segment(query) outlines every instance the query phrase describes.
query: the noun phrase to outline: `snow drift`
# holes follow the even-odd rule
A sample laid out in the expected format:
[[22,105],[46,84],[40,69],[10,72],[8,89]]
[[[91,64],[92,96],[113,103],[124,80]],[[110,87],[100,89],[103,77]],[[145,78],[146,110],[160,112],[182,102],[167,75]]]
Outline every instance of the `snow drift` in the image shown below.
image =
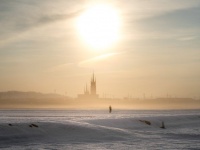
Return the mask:
[[[200,148],[199,140],[200,138],[200,117],[198,114],[188,115],[168,115],[164,116],[154,115],[144,116],[140,115],[136,117],[130,115],[117,117],[115,114],[107,115],[107,117],[88,117],[88,113],[85,117],[75,119],[70,118],[70,116],[57,119],[56,115],[50,119],[43,116],[36,119],[25,119],[22,117],[17,121],[12,121],[8,119],[0,122],[0,149],[33,149],[31,148],[39,149],[76,149],[158,149],[162,148],[167,149],[196,149]],[[162,126],[162,122],[164,122],[166,129],[159,128]]]

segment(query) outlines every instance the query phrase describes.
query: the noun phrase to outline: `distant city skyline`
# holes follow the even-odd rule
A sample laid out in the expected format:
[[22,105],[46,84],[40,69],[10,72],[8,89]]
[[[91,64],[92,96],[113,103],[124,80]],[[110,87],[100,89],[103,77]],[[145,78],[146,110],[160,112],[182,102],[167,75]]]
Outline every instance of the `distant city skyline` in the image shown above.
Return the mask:
[[129,96],[136,97],[165,97],[170,94],[173,97],[183,97],[200,98],[200,78],[200,0],[153,0],[149,1],[141,0],[118,0],[61,0],[57,1],[47,0],[43,1],[27,0],[2,0],[0,3],[0,91],[32,91],[46,93],[56,93],[73,97],[77,97],[77,94],[83,93],[83,87],[90,78],[93,70],[98,80],[97,92],[101,98],[106,94],[115,97],[121,98]]

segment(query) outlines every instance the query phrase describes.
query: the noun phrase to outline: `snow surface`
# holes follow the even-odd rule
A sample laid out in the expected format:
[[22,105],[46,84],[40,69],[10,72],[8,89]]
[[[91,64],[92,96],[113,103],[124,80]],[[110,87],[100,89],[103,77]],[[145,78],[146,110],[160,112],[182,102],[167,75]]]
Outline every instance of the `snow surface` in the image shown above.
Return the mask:
[[[128,111],[122,110],[114,111],[111,115],[105,110],[98,111],[98,110],[83,111],[51,110],[12,110],[0,110],[0,149],[6,149],[8,150],[17,149],[21,150],[26,149],[89,149],[122,149],[120,150],[129,149],[200,149],[200,110],[164,111]],[[163,122],[164,122],[166,129],[160,128]],[[149,121],[151,125],[146,124],[145,121]]]

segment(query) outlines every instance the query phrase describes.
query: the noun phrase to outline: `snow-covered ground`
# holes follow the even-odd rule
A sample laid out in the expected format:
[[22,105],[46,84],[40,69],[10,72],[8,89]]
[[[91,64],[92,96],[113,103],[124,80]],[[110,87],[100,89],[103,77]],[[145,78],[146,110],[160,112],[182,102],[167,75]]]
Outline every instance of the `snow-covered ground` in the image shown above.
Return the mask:
[[[107,110],[74,111],[64,110],[12,110],[0,110],[0,149],[17,149],[21,150],[26,149],[102,149],[160,149],[200,149],[200,110],[158,111],[131,111],[119,110],[115,111],[110,115]],[[160,128],[164,122],[165,129]]]

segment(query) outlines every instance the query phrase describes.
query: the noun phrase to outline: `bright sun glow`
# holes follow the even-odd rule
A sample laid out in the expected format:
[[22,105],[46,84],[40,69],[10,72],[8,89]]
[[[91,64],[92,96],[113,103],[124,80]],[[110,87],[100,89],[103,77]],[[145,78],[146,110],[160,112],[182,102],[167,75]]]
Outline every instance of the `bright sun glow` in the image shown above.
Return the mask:
[[115,42],[116,42],[119,37],[119,28],[120,24],[119,17],[115,9],[110,6],[106,5],[97,5],[90,8],[78,18],[77,27],[82,38],[91,46],[96,49],[102,49],[107,48],[113,44]]

